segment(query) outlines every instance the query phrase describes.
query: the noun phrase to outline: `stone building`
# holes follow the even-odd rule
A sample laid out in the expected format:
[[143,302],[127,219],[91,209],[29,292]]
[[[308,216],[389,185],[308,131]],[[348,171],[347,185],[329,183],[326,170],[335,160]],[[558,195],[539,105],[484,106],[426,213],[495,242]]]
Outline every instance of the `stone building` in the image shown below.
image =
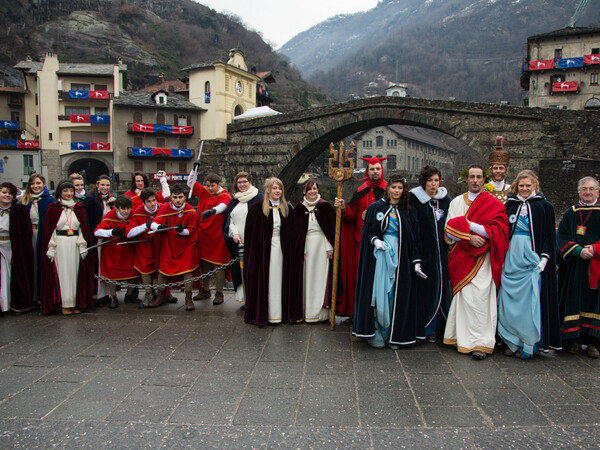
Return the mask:
[[36,62],[30,58],[17,64],[14,68],[23,71],[26,92],[25,98],[25,114],[26,132],[36,135],[41,151],[41,171],[49,179],[50,184],[63,178],[73,172],[84,172],[87,183],[93,183],[100,174],[111,174],[113,169],[112,102],[126,87],[126,65],[121,63],[113,64],[94,64],[60,63],[55,53],[47,53],[43,62]]
[[34,128],[26,122],[24,106],[26,90],[18,87],[0,85],[0,179],[14,184],[19,187],[25,186],[32,171],[40,172],[41,166],[39,144],[36,133]]
[[[423,166],[430,164],[435,166],[441,170],[443,174],[450,171],[454,163],[456,151],[436,138],[433,132],[423,128],[401,125],[389,125],[369,129],[354,136],[357,158],[361,157],[368,158],[375,156],[380,157],[389,157],[384,163],[385,172],[396,171],[404,172],[412,178],[416,177]],[[366,168],[366,162],[358,161],[356,168]]]
[[600,65],[600,28],[585,28],[572,26],[563,29],[529,37],[527,41],[527,60],[521,80],[521,86],[529,91],[528,98],[525,103],[532,107],[563,109],[577,109],[596,108],[600,107],[600,87],[599,83]]
[[183,69],[189,73],[189,101],[194,104],[206,110],[201,119],[202,138],[208,140],[225,140],[227,136],[227,124],[232,123],[233,117],[243,113],[249,109],[257,106],[257,83],[260,78],[254,73],[248,70],[243,53],[240,49],[232,49],[227,61],[214,61],[190,66]]
[[147,88],[141,91],[126,91],[113,101],[113,111],[114,164],[115,178],[120,190],[129,188],[132,173],[138,171],[153,175],[159,170],[165,170],[169,175],[169,181],[182,181],[192,168],[192,159],[196,158],[200,143],[201,132],[200,122],[203,109],[191,103],[183,96],[160,89],[150,93]]

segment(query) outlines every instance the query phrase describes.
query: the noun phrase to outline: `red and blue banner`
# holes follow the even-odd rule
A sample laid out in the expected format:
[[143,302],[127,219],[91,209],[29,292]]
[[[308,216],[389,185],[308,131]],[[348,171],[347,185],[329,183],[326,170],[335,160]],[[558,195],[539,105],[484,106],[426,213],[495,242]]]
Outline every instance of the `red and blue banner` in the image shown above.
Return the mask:
[[71,142],[71,150],[79,151],[88,150],[101,150],[106,151],[110,150],[110,143],[106,142]]
[[556,82],[552,83],[552,92],[570,92],[577,91],[578,89],[578,82],[576,81],[570,81],[566,82],[564,81],[562,82]]
[[584,64],[587,65],[600,64],[600,54],[591,54],[587,55],[584,55]]
[[0,120],[0,129],[11,129],[18,130],[19,128],[19,122],[17,121],[12,121]]
[[6,146],[23,149],[39,149],[39,140],[28,140],[6,139],[0,139],[0,146]]
[[70,114],[70,123],[83,123],[104,124],[110,124],[110,115],[98,115],[76,114]]
[[547,60],[539,60],[529,61],[529,70],[546,70],[553,69],[553,65],[554,61],[551,59]]
[[584,62],[584,58],[582,57],[573,57],[571,58],[566,58],[560,59],[559,58],[557,67],[560,69],[565,69],[583,67]]
[[193,131],[192,130],[192,126],[177,126],[173,125],[151,124],[132,123],[132,132],[139,132],[150,133],[163,132],[173,134],[182,134],[191,135]]
[[168,148],[160,148],[138,147],[132,147],[131,152],[131,156],[140,157],[145,157],[162,156],[178,158],[192,158],[192,149]]
[[82,90],[69,90],[69,99],[90,99],[109,100],[109,91]]

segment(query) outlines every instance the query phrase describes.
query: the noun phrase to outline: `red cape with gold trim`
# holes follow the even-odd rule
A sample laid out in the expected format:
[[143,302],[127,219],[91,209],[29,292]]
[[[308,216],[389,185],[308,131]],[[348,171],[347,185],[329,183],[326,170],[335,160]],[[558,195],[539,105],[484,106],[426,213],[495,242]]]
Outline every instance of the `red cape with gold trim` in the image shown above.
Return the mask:
[[[490,249],[492,275],[497,291],[499,287],[504,258],[508,247],[508,220],[504,205],[492,195],[484,191],[475,199],[464,216],[459,216],[448,220],[446,227],[446,233],[461,240],[453,246],[450,253],[448,267],[454,296],[464,287],[472,281],[483,264],[487,250]],[[476,248],[469,244],[469,240],[472,233],[470,229],[470,222],[474,222],[483,226],[490,237],[482,247]]]

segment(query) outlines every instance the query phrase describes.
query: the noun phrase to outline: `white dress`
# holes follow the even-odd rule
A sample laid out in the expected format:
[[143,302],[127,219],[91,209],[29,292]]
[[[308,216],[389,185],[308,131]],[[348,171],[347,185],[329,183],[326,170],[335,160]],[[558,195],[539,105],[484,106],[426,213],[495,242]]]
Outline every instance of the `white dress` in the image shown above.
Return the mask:
[[[453,297],[449,311],[444,336],[444,343],[456,344],[459,352],[464,353],[469,353],[473,351],[481,351],[487,353],[492,353],[494,348],[497,319],[496,287],[492,277],[490,252],[488,251],[481,267],[472,281],[463,288]],[[465,215],[469,208],[462,195],[452,200],[449,207],[448,220],[452,218]]]
[[282,322],[282,301],[283,269],[283,256],[280,239],[281,219],[280,217],[279,208],[273,208],[273,230],[271,242],[271,247],[269,267],[268,307],[268,323],[278,323]]
[[[80,250],[86,247],[87,244],[82,233],[72,236],[68,236],[58,235],[54,232],[48,244],[48,249],[55,249],[54,260],[56,267],[60,289],[62,306],[64,308],[72,308],[76,306],[77,283],[80,259],[81,259]],[[71,229],[75,231],[80,231],[80,224],[72,208],[64,208],[58,221],[56,226],[56,230],[67,230]]]
[[6,312],[10,307],[10,291],[11,271],[12,249],[10,240],[3,240],[10,237],[9,232],[10,217],[8,213],[0,213],[0,236],[4,239],[0,241],[0,307],[2,312]]
[[[37,242],[39,230],[39,216],[38,201],[32,202],[31,207],[29,212],[32,225],[32,242],[34,253],[34,257],[33,261],[34,267],[34,274],[38,273],[38,269],[37,265],[38,261],[37,254]],[[34,299],[38,300],[38,293],[39,287],[37,284],[37,275],[34,278]]]
[[308,217],[308,226],[304,250],[303,291],[303,302],[305,322],[315,322],[327,320],[329,317],[329,311],[323,307],[327,290],[327,286],[329,271],[329,260],[326,252],[334,250],[322,230],[313,212],[315,205],[311,206],[304,204],[309,212]]

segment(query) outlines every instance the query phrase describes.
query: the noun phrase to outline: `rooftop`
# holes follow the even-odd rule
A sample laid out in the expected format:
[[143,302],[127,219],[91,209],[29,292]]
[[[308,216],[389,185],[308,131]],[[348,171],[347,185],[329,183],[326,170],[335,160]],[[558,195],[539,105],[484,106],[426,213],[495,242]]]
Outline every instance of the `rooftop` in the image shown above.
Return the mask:
[[558,37],[566,37],[582,35],[589,34],[600,34],[600,28],[582,27],[578,27],[566,27],[565,28],[541,34],[528,37],[528,42],[531,41],[543,40]]
[[125,106],[151,108],[170,110],[195,110],[200,111],[205,110],[190,102],[184,96],[164,91],[168,96],[168,100],[166,104],[158,104],[153,100],[153,96],[159,89],[152,92],[144,91],[125,91],[120,94],[119,97],[115,97],[113,102],[115,106]]
[[[76,75],[113,76],[113,73],[115,64],[91,64],[59,63],[59,68],[57,74],[65,76],[68,75]],[[13,68],[27,72],[32,75],[43,69],[43,62],[24,60],[16,64]],[[127,72],[127,64],[117,64],[120,72]]]

